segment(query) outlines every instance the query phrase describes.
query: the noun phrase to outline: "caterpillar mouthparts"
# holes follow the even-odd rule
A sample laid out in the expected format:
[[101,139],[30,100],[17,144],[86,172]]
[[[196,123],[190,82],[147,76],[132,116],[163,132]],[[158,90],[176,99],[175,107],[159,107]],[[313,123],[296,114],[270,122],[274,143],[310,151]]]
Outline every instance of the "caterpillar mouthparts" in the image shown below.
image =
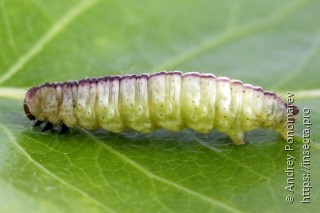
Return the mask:
[[244,133],[260,127],[265,128],[271,128],[281,133],[283,137],[287,139],[287,121],[288,109],[291,108],[293,123],[299,111],[298,106],[289,105],[280,97],[273,93],[263,90],[262,88],[224,77],[217,77],[212,74],[203,74],[196,72],[183,73],[179,71],[171,72],[159,72],[150,75],[146,74],[136,75],[111,76],[58,83],[46,83],[40,86],[31,88],[26,94],[23,106],[26,116],[31,120],[35,120],[34,126],[38,126],[45,122],[47,122],[41,131],[47,131],[57,125],[61,125],[61,133],[66,133],[68,129],[78,125],[89,130],[100,128],[117,133],[129,129],[146,133],[150,132],[158,128],[162,128],[173,131],[179,131],[185,128],[190,128],[202,133],[207,133],[215,129],[228,135],[235,144],[244,144]]

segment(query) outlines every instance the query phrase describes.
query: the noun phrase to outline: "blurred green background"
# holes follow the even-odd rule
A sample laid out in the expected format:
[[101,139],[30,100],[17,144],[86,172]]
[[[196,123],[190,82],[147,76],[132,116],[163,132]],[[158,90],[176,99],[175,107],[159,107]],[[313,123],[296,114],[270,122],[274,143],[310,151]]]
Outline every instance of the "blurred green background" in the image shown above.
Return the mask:
[[[165,1],[63,0],[0,0],[0,212],[192,212],[317,212],[320,206],[320,185],[316,178],[320,176],[320,114],[318,109],[320,104],[320,24],[320,2],[316,0],[268,1],[231,0]],[[302,160],[302,114],[300,114],[295,126],[296,134],[293,153],[284,150],[285,143],[277,132],[260,129],[247,134],[248,145],[236,146],[223,134],[216,132],[204,135],[188,130],[177,133],[160,130],[150,134],[130,132],[115,134],[102,130],[91,132],[78,128],[68,134],[61,136],[55,131],[44,133],[32,128],[22,109],[23,96],[27,88],[49,81],[62,81],[116,74],[139,73],[152,73],[162,70],[173,70],[206,72],[237,79],[280,93],[285,99],[287,90],[295,93],[295,103],[302,109],[308,107],[311,111],[311,200],[311,204],[301,204],[302,176],[300,164]],[[286,166],[287,153],[295,157],[294,193],[286,192]],[[293,204],[288,204],[285,199],[290,193],[296,198]]]

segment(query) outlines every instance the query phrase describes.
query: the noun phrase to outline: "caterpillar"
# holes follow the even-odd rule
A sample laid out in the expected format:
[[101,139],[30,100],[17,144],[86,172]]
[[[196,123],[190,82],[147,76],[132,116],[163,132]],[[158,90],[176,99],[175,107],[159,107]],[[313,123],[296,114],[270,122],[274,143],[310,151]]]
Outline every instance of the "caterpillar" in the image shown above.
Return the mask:
[[214,129],[226,134],[236,144],[245,144],[244,133],[260,127],[265,128],[271,128],[277,131],[286,139],[287,135],[287,108],[292,107],[293,120],[300,111],[297,106],[287,104],[282,98],[271,92],[265,91],[260,87],[225,77],[217,77],[212,74],[203,74],[196,72],[183,73],[179,71],[161,72],[151,74],[110,76],[57,83],[47,83],[30,89],[26,94],[23,106],[27,117],[31,120],[35,120],[34,127],[46,122],[42,131],[47,131],[57,125],[61,126],[61,134],[78,125],[83,128],[91,130],[101,128],[117,133],[129,129],[141,132],[148,133],[160,127],[172,131],[179,131],[187,127],[201,133],[208,133]]

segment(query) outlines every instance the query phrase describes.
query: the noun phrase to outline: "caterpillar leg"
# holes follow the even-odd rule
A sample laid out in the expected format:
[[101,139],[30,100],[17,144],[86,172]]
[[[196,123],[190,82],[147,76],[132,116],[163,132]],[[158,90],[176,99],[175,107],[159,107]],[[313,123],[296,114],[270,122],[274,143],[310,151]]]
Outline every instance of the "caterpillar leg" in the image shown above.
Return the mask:
[[242,131],[233,131],[225,133],[232,139],[232,141],[237,145],[241,145],[245,144],[244,137],[244,132]]
[[69,127],[64,124],[62,124],[61,129],[59,133],[61,135],[67,133],[69,131]]
[[43,131],[41,132],[47,131],[53,128],[53,124],[49,122],[48,121],[44,127],[43,127],[41,131]]
[[34,123],[33,127],[35,127],[39,126],[44,122],[42,121],[38,120]]

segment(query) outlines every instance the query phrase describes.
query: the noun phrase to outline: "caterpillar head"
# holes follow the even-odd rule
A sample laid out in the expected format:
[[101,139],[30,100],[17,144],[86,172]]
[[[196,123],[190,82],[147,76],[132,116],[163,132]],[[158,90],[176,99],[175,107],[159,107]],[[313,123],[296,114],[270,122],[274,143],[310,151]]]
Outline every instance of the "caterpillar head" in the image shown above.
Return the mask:
[[38,88],[39,87],[33,87],[35,88],[31,88],[26,94],[23,105],[24,111],[27,117],[31,120],[35,120],[36,118],[37,112],[39,107],[37,94]]
[[23,108],[24,106],[24,111],[27,117],[31,120],[35,120],[35,116],[31,113],[27,103],[26,101],[26,97],[24,100]]

